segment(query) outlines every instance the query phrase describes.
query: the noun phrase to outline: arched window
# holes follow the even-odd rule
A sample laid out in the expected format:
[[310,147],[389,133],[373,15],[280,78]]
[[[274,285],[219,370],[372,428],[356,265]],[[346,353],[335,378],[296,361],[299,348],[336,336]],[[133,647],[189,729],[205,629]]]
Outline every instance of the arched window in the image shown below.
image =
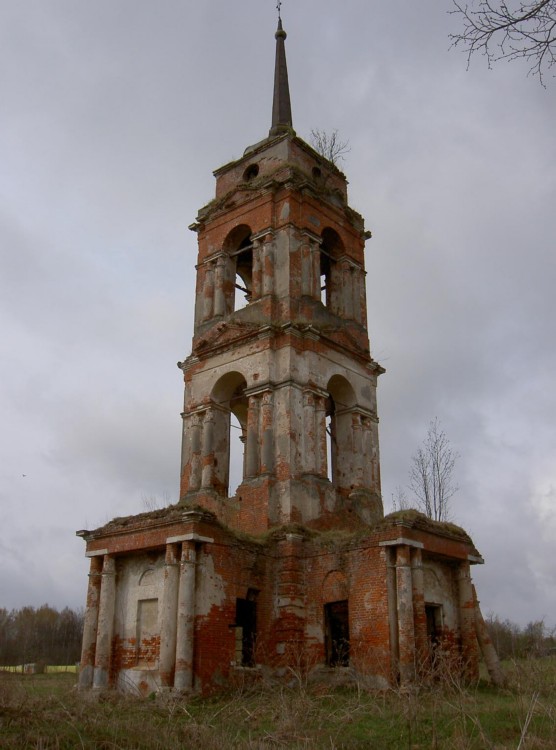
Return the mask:
[[344,254],[344,247],[341,239],[337,232],[330,228],[325,228],[322,233],[322,241],[320,249],[321,300],[324,305],[333,312],[339,314],[339,302],[340,284],[338,264],[338,259]]
[[329,464],[328,475],[335,487],[340,490],[350,490],[353,485],[358,456],[355,455],[356,447],[354,443],[353,426],[353,409],[356,403],[355,393],[351,385],[343,375],[335,375],[330,378],[327,386],[328,396],[326,407],[327,434],[329,450]]
[[235,291],[234,310],[240,309],[246,306],[251,301],[252,291],[253,256],[252,244],[249,237],[246,237],[241,244],[235,256]]
[[224,494],[229,497],[244,478],[244,446],[247,428],[247,413],[248,401],[245,395],[246,381],[242,374],[234,371],[226,374],[219,379],[213,388],[211,396],[214,412],[214,486]]
[[251,239],[252,229],[247,225],[239,225],[231,231],[224,242],[223,249],[227,256],[228,260],[227,276],[229,280],[226,293],[226,310],[228,314],[245,306],[251,301],[253,276],[253,251]]

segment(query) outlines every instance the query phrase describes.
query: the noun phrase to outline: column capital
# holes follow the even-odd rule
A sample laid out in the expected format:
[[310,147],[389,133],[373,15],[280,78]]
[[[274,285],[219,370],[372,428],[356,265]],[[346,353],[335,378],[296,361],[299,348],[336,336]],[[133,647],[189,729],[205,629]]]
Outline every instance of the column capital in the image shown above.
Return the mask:
[[251,239],[252,243],[259,242],[270,242],[274,239],[275,231],[271,228],[267,228],[251,235]]

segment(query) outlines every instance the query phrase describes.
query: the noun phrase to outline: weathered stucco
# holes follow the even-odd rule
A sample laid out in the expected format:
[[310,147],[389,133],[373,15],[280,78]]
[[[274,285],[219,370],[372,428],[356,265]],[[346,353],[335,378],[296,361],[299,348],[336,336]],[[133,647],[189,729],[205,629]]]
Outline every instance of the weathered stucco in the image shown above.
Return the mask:
[[[217,170],[216,198],[200,211],[195,225],[199,246],[192,353],[180,366],[185,380],[180,494],[174,507],[113,521],[98,530],[77,532],[86,540],[91,563],[80,679],[81,688],[116,686],[145,694],[159,689],[208,690],[219,688],[238,675],[255,679],[265,670],[281,676],[293,665],[324,677],[339,670],[365,677],[376,687],[413,682],[442,652],[458,658],[467,677],[477,675],[478,654],[475,633],[475,603],[468,565],[482,561],[467,534],[455,526],[435,523],[413,511],[382,517],[376,388],[382,369],[371,357],[366,315],[364,245],[367,238],[362,218],[347,206],[347,182],[339,171],[289,131],[249,148],[242,158]],[[239,488],[230,490],[230,415],[238,418],[244,451]],[[234,310],[236,284],[248,299],[245,308]]]

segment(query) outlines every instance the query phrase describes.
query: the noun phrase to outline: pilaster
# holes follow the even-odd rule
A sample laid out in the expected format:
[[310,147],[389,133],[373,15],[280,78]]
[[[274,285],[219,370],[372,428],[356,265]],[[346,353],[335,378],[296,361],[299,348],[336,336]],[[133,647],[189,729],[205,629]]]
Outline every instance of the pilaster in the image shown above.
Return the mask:
[[104,555],[102,571],[99,604],[98,626],[93,681],[93,688],[102,689],[109,686],[112,651],[116,587],[115,583],[116,575],[115,558],[110,555]]
[[79,678],[79,689],[92,688],[96,651],[99,611],[99,602],[102,578],[103,555],[96,555],[91,557],[84,626]]

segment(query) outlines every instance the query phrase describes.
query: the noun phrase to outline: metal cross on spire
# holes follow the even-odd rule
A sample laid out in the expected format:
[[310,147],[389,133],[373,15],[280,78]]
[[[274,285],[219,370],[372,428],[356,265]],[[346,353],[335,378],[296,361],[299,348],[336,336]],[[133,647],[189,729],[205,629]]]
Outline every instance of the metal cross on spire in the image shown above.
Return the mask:
[[288,79],[285,48],[284,43],[287,35],[283,29],[280,12],[282,3],[281,0],[277,0],[276,6],[278,13],[278,27],[275,34],[276,44],[276,54],[274,88],[272,118],[272,123],[269,135],[273,137],[288,131],[293,133],[291,108]]

